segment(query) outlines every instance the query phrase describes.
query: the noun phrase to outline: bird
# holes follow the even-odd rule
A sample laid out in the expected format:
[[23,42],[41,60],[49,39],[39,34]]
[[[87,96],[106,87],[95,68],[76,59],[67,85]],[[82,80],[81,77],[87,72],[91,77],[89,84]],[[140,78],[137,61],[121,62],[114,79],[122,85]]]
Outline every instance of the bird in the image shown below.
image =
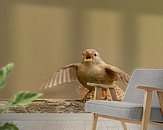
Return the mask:
[[[130,76],[125,72],[119,68],[110,64],[105,63],[102,59],[99,53],[94,49],[86,49],[83,51],[82,58],[82,59],[80,63],[75,63],[63,66],[59,70],[54,73],[45,81],[43,83],[41,86],[41,88],[50,88],[57,85],[74,81],[78,81],[80,85],[88,90],[88,91],[86,94],[92,91],[94,91],[94,87],[87,84],[88,83],[93,83],[110,85],[114,84],[117,81],[127,84],[129,81]],[[119,87],[123,90],[126,88],[121,88],[123,85]]]

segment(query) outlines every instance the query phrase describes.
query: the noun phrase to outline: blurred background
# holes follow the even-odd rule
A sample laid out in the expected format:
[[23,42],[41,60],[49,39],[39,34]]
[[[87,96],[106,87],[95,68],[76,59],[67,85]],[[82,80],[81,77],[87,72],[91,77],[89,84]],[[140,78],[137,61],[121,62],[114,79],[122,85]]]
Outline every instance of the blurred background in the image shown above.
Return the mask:
[[[14,70],[8,79],[7,87],[0,91],[0,98],[6,98],[10,97],[17,92],[23,90],[36,91],[40,91],[39,89],[42,82],[46,79],[54,72],[64,65],[81,61],[82,51],[87,48],[93,48],[99,51],[103,60],[110,64],[112,64],[119,67],[130,74],[136,68],[142,67],[163,68],[163,11],[163,0],[139,0],[135,1],[127,0],[120,1],[110,0],[0,0],[0,68],[10,62],[14,62],[15,66]],[[71,83],[58,86],[44,91],[44,98],[75,99],[79,99],[80,95],[76,92],[77,86],[75,83]]]

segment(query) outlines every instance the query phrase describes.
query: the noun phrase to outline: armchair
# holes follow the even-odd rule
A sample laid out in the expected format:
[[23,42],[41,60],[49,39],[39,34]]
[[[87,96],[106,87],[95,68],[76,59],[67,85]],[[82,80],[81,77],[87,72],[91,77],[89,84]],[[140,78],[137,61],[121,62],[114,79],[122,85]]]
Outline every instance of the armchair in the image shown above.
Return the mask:
[[94,100],[87,101],[85,107],[85,111],[93,113],[92,130],[96,130],[97,120],[98,122],[98,117],[102,117],[120,121],[124,130],[127,130],[126,122],[131,123],[137,124],[141,124],[141,130],[147,130],[149,124],[163,126],[163,69],[136,69],[133,73],[129,83],[128,88],[124,97],[121,102],[114,101]]

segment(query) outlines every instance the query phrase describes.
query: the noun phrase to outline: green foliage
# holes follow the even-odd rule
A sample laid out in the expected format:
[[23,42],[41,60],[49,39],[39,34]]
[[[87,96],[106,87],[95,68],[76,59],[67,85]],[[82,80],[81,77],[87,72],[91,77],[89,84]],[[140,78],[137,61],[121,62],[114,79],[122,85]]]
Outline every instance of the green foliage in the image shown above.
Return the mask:
[[3,88],[5,85],[5,81],[7,76],[11,71],[13,69],[14,65],[13,63],[10,63],[8,64],[2,68],[0,70],[0,88]]
[[28,92],[20,92],[14,96],[13,97],[9,102],[11,105],[25,105],[30,103],[34,100],[43,95],[42,94],[42,93]]
[[6,123],[2,126],[0,126],[0,130],[19,130],[14,124],[10,123]]
[[31,103],[34,99],[35,101],[38,97],[42,96],[42,93],[30,92],[20,92],[18,93],[11,98],[8,103],[7,103],[1,108],[0,109],[0,113],[2,113],[6,111],[8,109],[12,107],[19,106],[17,105],[21,106],[19,105],[25,105]]
[[[20,105],[25,105],[30,103],[34,100],[43,95],[41,94],[43,93],[29,92],[20,92],[18,93],[11,98],[4,106],[0,107],[0,114],[4,112],[10,108],[13,107]],[[8,64],[2,68],[0,70],[0,89],[4,87],[6,82],[7,75],[11,72],[14,66],[14,65],[15,64],[12,63]],[[6,123],[2,126],[0,126],[0,130],[19,130],[14,124],[10,123]]]

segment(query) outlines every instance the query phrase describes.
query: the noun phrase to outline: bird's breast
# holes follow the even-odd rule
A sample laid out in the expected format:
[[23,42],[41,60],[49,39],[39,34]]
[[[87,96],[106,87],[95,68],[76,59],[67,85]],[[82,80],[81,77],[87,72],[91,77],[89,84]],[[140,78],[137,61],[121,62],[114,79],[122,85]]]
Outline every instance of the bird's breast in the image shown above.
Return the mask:
[[86,66],[88,65],[82,65],[78,67],[77,73],[77,77],[78,79],[81,84],[89,89],[89,85],[88,87],[87,84],[88,82],[93,83],[109,84],[113,83],[112,82],[111,76],[110,78],[109,76],[105,70],[104,67],[103,67],[96,65]]

